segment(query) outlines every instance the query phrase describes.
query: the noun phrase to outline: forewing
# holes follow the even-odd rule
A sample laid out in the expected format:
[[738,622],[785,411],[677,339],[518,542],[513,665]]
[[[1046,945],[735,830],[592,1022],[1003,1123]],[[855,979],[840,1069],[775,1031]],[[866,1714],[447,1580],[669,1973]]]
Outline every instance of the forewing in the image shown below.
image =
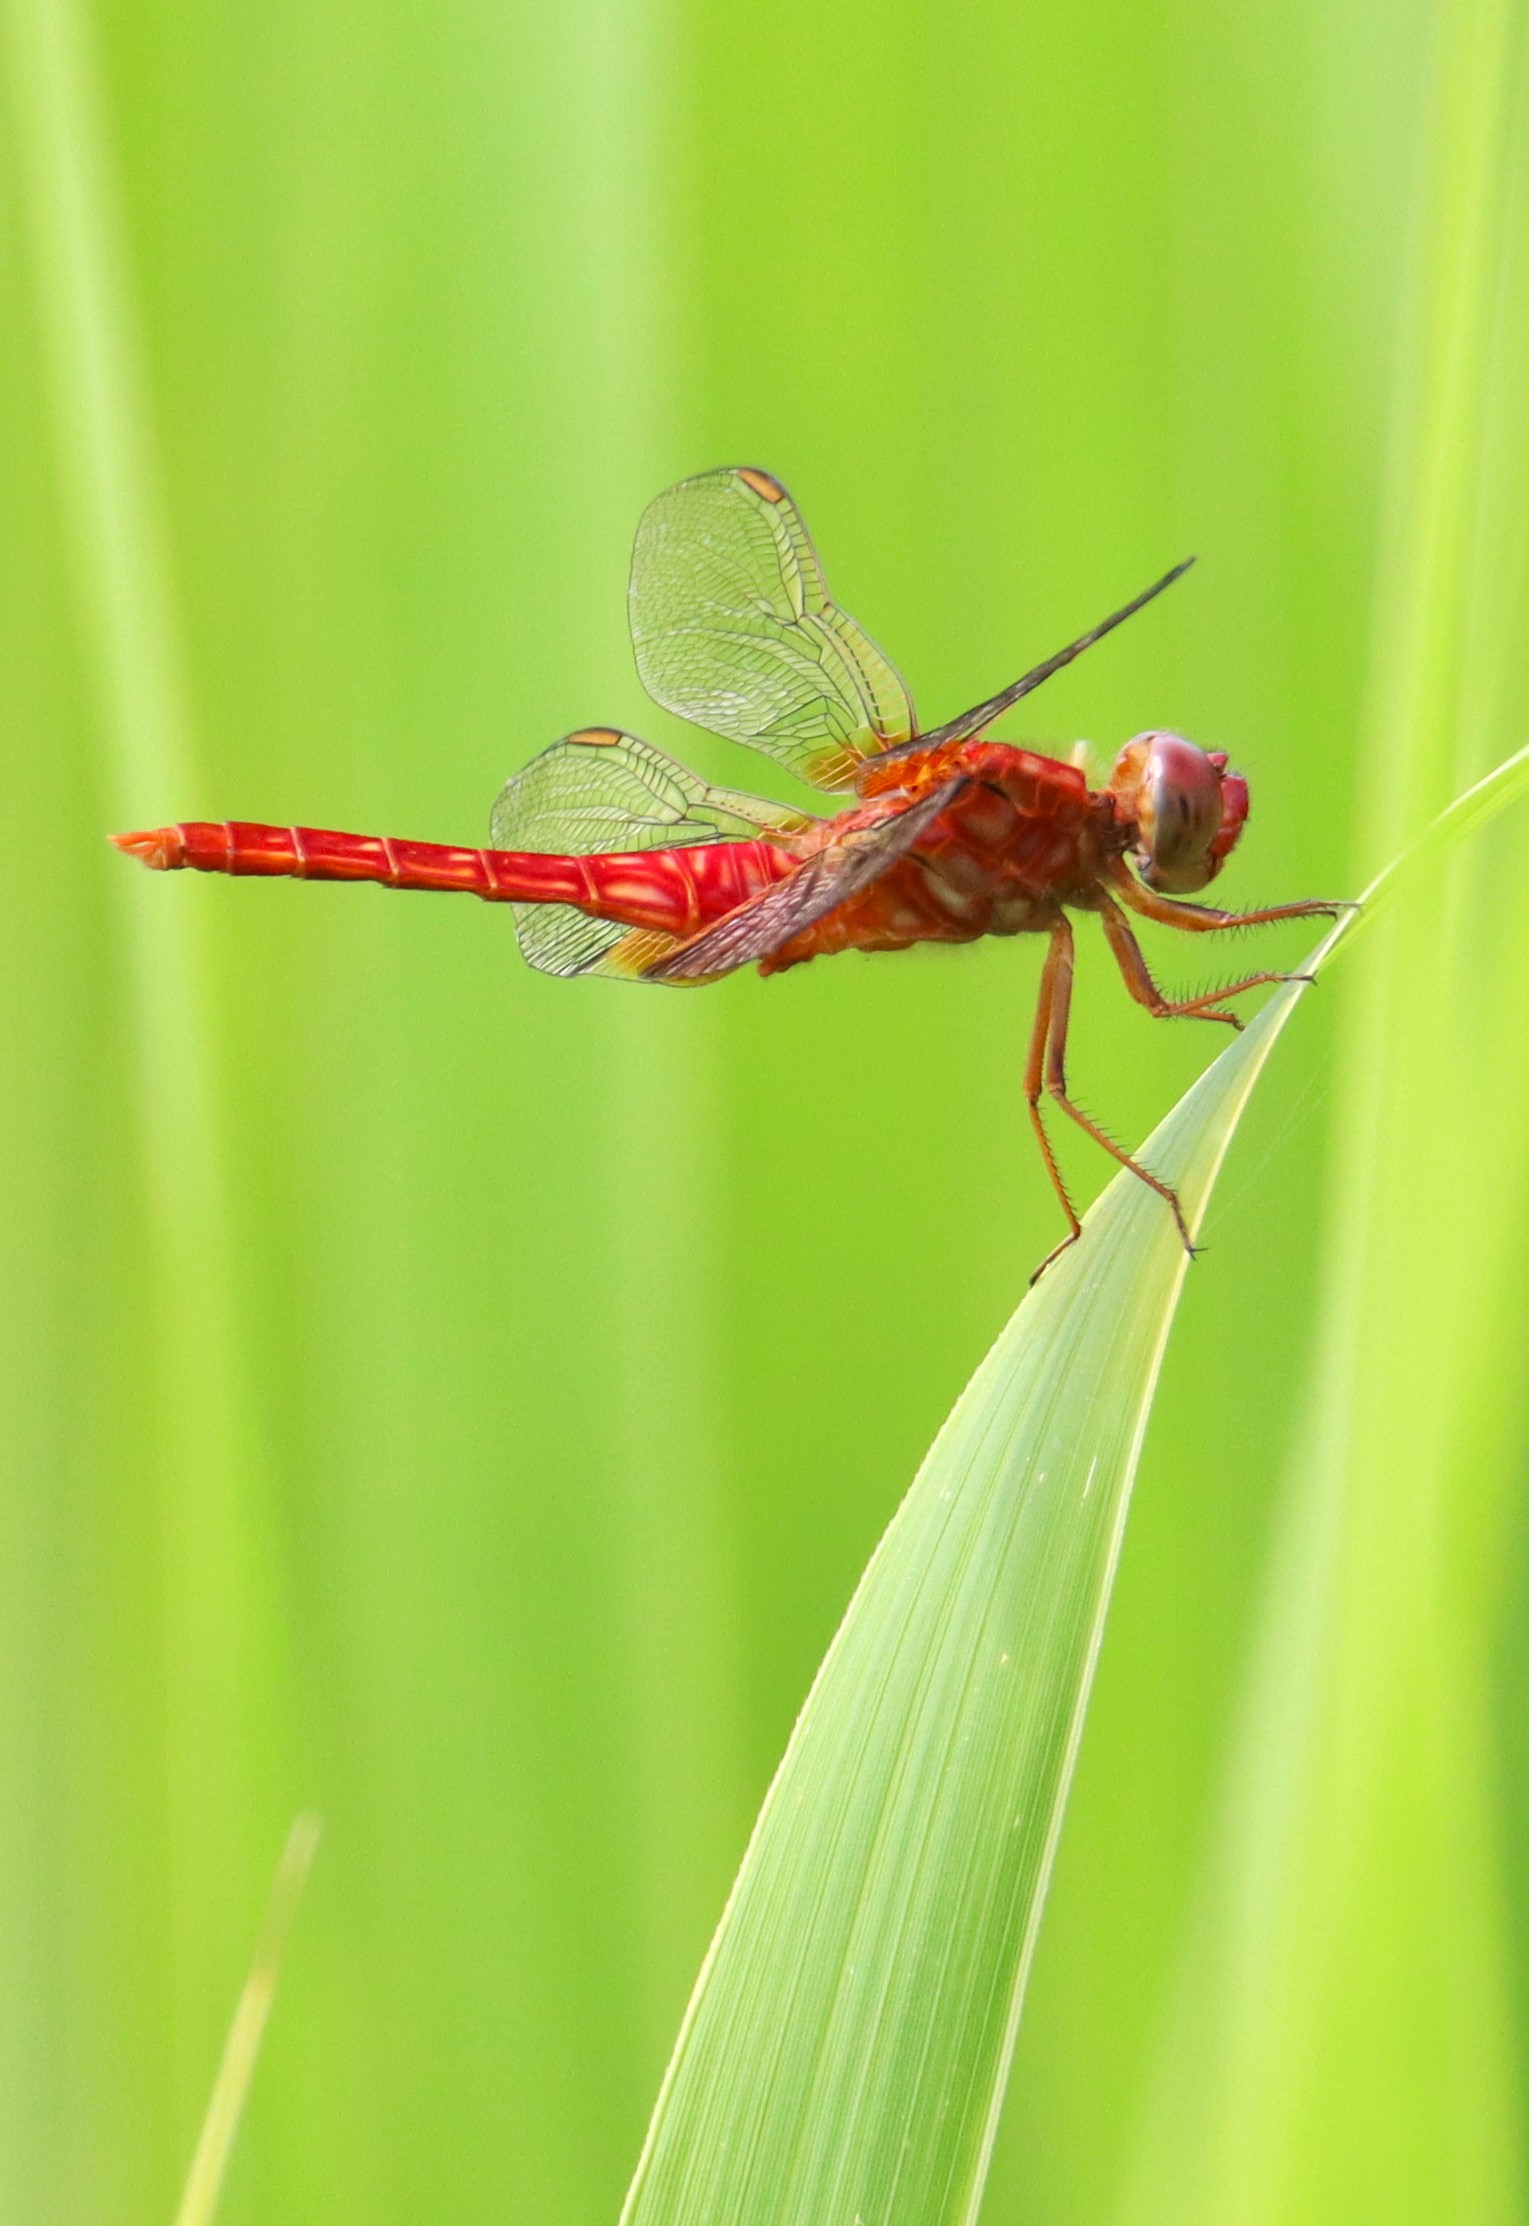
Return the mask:
[[1137,596],[997,694],[917,739],[918,748],[935,748],[977,736],[998,717],[1144,607],[1187,572],[1196,560],[1192,557],[1177,565]]
[[787,877],[645,969],[645,978],[668,982],[711,979],[768,956],[874,882],[912,848],[967,784],[957,777],[893,818],[848,836],[811,857]]
[[693,477],[665,491],[648,506],[637,531],[630,583],[630,621],[638,670],[647,690],[660,705],[729,739],[760,748],[821,789],[848,789],[863,758],[907,740],[915,733],[914,705],[897,671],[853,619],[831,601],[812,542],[790,496],[774,478],[759,470],[728,468]]
[[[743,793],[711,787],[651,745],[618,729],[581,730],[552,745],[508,782],[490,814],[491,842],[498,849],[577,855],[634,851],[797,832],[813,824],[810,816]],[[679,945],[679,939],[592,918],[565,904],[515,904],[511,907],[523,956],[532,965],[559,976],[594,975],[645,978],[648,965]]]

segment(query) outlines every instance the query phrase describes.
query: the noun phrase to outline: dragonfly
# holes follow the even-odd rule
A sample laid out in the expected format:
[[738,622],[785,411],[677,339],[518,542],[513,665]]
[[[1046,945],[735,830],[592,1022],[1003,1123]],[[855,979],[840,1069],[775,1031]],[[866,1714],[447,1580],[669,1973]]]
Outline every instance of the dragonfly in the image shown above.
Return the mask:
[[751,964],[770,976],[820,956],[1028,934],[1047,938],[1023,1088],[1039,1152],[1068,1226],[1036,1276],[1080,1237],[1082,1225],[1043,1114],[1048,1102],[1163,1200],[1190,1254],[1192,1235],[1175,1189],[1112,1138],[1069,1094],[1066,1054],[1074,975],[1073,913],[1095,915],[1131,997],[1155,1016],[1242,1024],[1228,1001],[1291,976],[1265,969],[1187,999],[1165,996],[1150,972],[1128,914],[1199,936],[1338,912],[1340,905],[1312,899],[1237,913],[1183,901],[1215,879],[1238,842],[1249,810],[1249,787],[1225,754],[1163,729],[1127,740],[1102,787],[1090,787],[1084,763],[989,738],[995,721],[1181,578],[1191,558],[1006,687],[933,729],[921,729],[905,680],[854,618],[832,600],[814,544],[786,487],[766,470],[732,466],[688,478],[655,497],[637,527],[629,584],[629,623],[639,678],[659,706],[718,735],[760,751],[841,805],[819,814],[710,784],[631,732],[596,726],[566,734],[509,780],[494,806],[485,850],[244,821],[182,823],[110,838],[149,867],[464,892],[510,905],[524,959],[552,975],[700,986]]

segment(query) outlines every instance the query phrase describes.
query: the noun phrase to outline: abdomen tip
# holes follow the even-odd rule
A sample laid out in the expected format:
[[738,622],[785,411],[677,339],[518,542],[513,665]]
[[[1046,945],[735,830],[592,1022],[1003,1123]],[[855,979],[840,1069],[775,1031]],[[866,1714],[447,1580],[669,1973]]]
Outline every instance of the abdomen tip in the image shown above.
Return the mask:
[[174,829],[157,829],[112,835],[108,838],[113,845],[126,854],[137,857],[144,865],[154,870],[166,870],[178,861],[173,855]]

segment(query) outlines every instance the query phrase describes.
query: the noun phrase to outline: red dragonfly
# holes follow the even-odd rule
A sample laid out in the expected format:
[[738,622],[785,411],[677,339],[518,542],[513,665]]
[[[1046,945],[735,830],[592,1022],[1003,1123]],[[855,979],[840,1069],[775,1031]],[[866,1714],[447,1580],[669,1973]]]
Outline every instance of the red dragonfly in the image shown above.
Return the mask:
[[772,757],[819,789],[853,798],[828,818],[708,784],[634,735],[598,726],[564,736],[507,783],[490,816],[492,849],[480,850],[249,822],[189,823],[112,838],[151,868],[378,882],[394,888],[463,891],[510,904],[526,961],[553,974],[699,985],[755,961],[766,976],[821,955],[1035,932],[1049,938],[1024,1081],[1031,1121],[1069,1230],[1037,1274],[1081,1233],[1042,1115],[1043,1095],[1166,1202],[1187,1249],[1191,1236],[1175,1191],[1114,1141],[1069,1098],[1064,1063],[1075,958],[1069,909],[1096,914],[1132,997],[1156,1016],[1239,1022],[1226,1000],[1286,975],[1258,971],[1201,996],[1171,1000],[1155,984],[1125,913],[1198,934],[1336,912],[1333,903],[1299,902],[1238,914],[1179,901],[1213,880],[1237,842],[1248,810],[1248,784],[1215,752],[1164,730],[1139,734],[1122,748],[1105,787],[1091,791],[1081,765],[983,738],[993,721],[1178,579],[1185,563],[999,693],[930,731],[921,731],[903,679],[855,621],[831,600],[812,541],[786,488],[762,469],[728,467],[682,481],[653,500],[638,526],[630,580],[630,620],[638,673],[663,708]]

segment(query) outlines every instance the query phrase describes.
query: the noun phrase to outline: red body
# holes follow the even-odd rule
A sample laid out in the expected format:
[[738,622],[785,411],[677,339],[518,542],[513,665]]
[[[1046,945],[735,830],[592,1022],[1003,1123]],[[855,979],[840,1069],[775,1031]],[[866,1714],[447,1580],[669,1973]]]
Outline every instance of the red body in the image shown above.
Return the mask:
[[694,933],[767,887],[797,861],[768,842],[726,842],[652,851],[579,856],[473,849],[301,827],[283,827],[251,822],[189,822],[126,839],[148,865],[167,870],[185,868],[231,875],[374,882],[400,889],[471,893],[489,901],[568,903],[597,917],[678,934]]
[[1084,902],[1104,856],[1125,849],[1108,791],[1092,795],[1079,768],[1007,745],[973,741],[912,753],[866,778],[867,795],[847,811],[798,834],[579,856],[482,850],[249,822],[191,822],[122,840],[150,865],[230,874],[373,882],[401,889],[469,892],[489,901],[560,903],[636,928],[688,937],[715,923],[850,831],[874,827],[959,772],[970,776],[970,786],[876,882],[774,953],[761,969],[772,973],[815,956],[849,949],[894,950],[922,941],[958,942],[1043,929],[1063,904]]
[[1035,931],[1050,924],[1063,904],[1084,902],[1104,854],[1125,849],[1109,794],[1092,795],[1080,768],[1008,745],[969,740],[903,756],[887,768],[863,776],[867,801],[824,827],[821,841],[840,841],[847,827],[870,824],[962,773],[970,784],[940,815],[909,854],[895,862],[872,885],[787,944],[760,967],[766,973],[843,949],[897,950],[922,941],[956,942]]

